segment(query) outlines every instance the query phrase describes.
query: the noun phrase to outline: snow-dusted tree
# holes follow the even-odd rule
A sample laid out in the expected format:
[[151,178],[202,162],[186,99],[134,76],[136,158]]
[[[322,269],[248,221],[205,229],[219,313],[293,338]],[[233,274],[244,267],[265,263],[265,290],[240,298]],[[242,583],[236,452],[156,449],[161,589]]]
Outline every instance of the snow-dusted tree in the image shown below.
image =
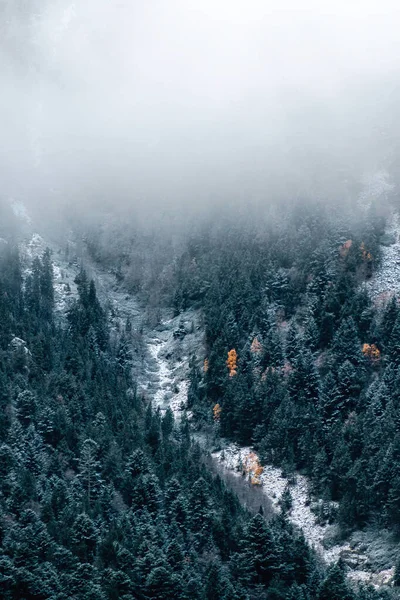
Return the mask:
[[87,439],[83,441],[80,457],[78,463],[79,472],[78,476],[86,492],[88,506],[90,507],[92,501],[99,491],[102,484],[100,473],[100,463],[97,459],[98,449],[98,445],[93,439]]

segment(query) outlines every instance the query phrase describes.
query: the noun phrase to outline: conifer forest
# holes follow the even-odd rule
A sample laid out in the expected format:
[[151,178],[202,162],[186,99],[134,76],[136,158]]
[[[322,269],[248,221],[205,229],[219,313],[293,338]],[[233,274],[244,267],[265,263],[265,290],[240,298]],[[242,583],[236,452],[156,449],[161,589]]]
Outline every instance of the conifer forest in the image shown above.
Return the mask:
[[3,142],[0,152],[0,599],[9,600],[392,600],[400,597],[400,230],[398,12],[390,2],[372,0],[357,8],[343,2],[284,1],[282,6],[272,0],[174,0],[149,2],[0,0],[0,127]]

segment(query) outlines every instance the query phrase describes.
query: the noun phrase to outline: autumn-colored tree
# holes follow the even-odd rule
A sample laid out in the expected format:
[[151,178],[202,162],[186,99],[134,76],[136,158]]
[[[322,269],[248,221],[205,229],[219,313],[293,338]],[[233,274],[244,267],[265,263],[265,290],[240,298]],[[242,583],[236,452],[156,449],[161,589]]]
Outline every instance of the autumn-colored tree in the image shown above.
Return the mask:
[[233,349],[228,352],[228,358],[226,362],[227,366],[229,370],[229,376],[232,377],[236,375],[237,373],[237,353],[235,349]]
[[263,349],[262,346],[257,337],[255,337],[252,342],[251,347],[250,349],[253,354],[259,354],[261,353]]
[[262,474],[264,469],[263,468],[261,465],[258,465],[254,470],[253,474],[251,478],[251,483],[254,485],[261,485],[261,480],[260,478]]
[[261,476],[263,472],[263,468],[260,464],[259,459],[256,453],[250,452],[243,460],[243,469],[244,473],[248,475],[252,485],[261,485]]
[[365,248],[365,245],[363,241],[360,246],[360,249],[362,253],[362,257],[364,261],[368,262],[372,260],[372,256],[370,252]]
[[339,247],[339,251],[341,258],[346,258],[346,257],[348,254],[353,243],[352,240],[347,240],[344,244]]
[[217,402],[213,408],[213,412],[214,420],[219,422],[221,414],[222,410],[221,406]]
[[368,358],[373,361],[378,361],[380,358],[380,351],[375,344],[370,344],[364,343],[362,350],[364,356]]
[[207,373],[209,368],[209,362],[208,358],[205,358],[204,361],[203,365],[203,369],[204,373]]

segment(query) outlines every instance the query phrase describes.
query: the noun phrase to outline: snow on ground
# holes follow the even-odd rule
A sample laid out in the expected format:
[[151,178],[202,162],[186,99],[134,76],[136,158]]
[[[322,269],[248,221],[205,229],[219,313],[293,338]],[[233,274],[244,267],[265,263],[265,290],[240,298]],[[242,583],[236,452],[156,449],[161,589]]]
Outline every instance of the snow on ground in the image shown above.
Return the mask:
[[184,313],[173,318],[163,320],[155,333],[147,335],[146,342],[148,357],[146,372],[154,372],[156,381],[154,387],[154,380],[149,383],[146,388],[147,393],[152,397],[154,405],[164,411],[170,406],[176,419],[180,419],[182,411],[186,408],[189,384],[188,377],[190,356],[202,349],[203,335],[200,323],[200,314],[194,310],[189,310]]
[[382,263],[379,270],[366,285],[371,297],[378,301],[385,301],[391,294],[400,294],[400,221],[399,216],[396,212],[392,211],[388,219],[385,234],[387,245],[381,246],[382,256]]
[[187,402],[187,395],[189,383],[185,378],[178,382],[171,368],[167,359],[163,358],[167,349],[169,344],[168,340],[162,341],[156,337],[154,340],[150,340],[147,347],[150,355],[154,360],[158,368],[158,383],[157,388],[153,396],[153,404],[164,412],[169,406],[174,414],[175,418],[179,419],[182,412]]
[[58,258],[53,258],[53,277],[55,301],[55,310],[58,315],[65,315],[73,299],[77,297],[78,294],[75,279],[77,273],[77,269],[73,265],[65,264]]
[[383,570],[376,573],[369,571],[356,569],[348,573],[348,577],[352,582],[357,583],[361,583],[370,584],[377,588],[385,586],[391,585],[394,577],[395,571],[395,567],[391,567],[393,568]]
[[[296,474],[293,481],[283,476],[281,470],[271,465],[265,465],[259,479],[261,488],[270,499],[276,511],[280,511],[280,501],[284,492],[288,487],[292,500],[292,507],[288,514],[289,520],[302,530],[307,541],[323,559],[328,564],[335,562],[341,557],[349,568],[348,575],[349,579],[354,582],[365,582],[377,587],[390,584],[394,574],[394,568],[376,569],[372,567],[367,545],[360,543],[356,544],[351,540],[342,544],[326,544],[327,539],[331,538],[335,527],[329,524],[321,525],[313,511],[310,499],[309,484],[306,477]],[[246,482],[246,477],[252,477],[252,473],[246,469],[250,457],[253,463],[258,463],[258,458],[253,449],[249,447],[240,447],[236,444],[228,444],[227,446],[212,455],[224,468],[229,470],[238,477],[242,477]]]
[[[271,500],[275,509],[280,510],[280,501],[286,488],[290,489],[292,500],[292,508],[289,515],[290,521],[302,530],[309,544],[329,563],[337,560],[344,549],[349,549],[347,545],[338,545],[328,550],[323,546],[323,540],[330,525],[323,526],[317,523],[317,519],[310,507],[310,499],[308,481],[306,477],[297,474],[292,485],[287,478],[283,477],[281,469],[266,464],[260,477],[260,483],[264,492]],[[243,470],[243,465],[247,462],[249,455],[254,454],[254,450],[248,447],[240,447],[235,444],[231,444],[222,450],[213,453],[213,457],[238,476],[242,476]]]
[[[203,336],[199,313],[189,311],[172,319],[165,320],[155,329],[143,327],[145,321],[144,310],[133,296],[128,295],[116,285],[115,276],[91,265],[88,269],[90,277],[94,278],[100,300],[107,305],[111,328],[118,334],[129,316],[135,331],[142,331],[144,351],[136,360],[136,373],[138,388],[152,400],[154,405],[165,411],[169,405],[178,421],[187,402],[189,355],[203,348]],[[281,470],[270,465],[265,465],[259,478],[260,488],[271,501],[276,511],[280,509],[279,502],[285,489],[289,486],[293,504],[288,518],[302,530],[309,544],[329,563],[334,562],[341,556],[350,567],[349,578],[354,582],[366,581],[378,587],[390,583],[393,576],[393,568],[372,568],[366,549],[364,555],[360,548],[348,543],[325,547],[324,540],[328,537],[332,526],[319,524],[316,515],[312,512],[307,478],[297,474],[293,483],[281,475]],[[64,314],[71,300],[78,293],[74,281],[79,269],[77,261],[72,263],[66,260],[62,252],[53,252],[53,264],[56,302],[56,310],[60,316]],[[249,459],[249,455],[256,456],[252,448],[241,448],[234,444],[229,444],[222,450],[212,454],[213,460],[239,477],[243,474],[243,466]],[[29,242],[22,247],[23,260],[28,271],[34,257],[42,254],[47,244],[38,234],[34,234]],[[395,218],[390,231],[396,233],[396,245],[399,244],[399,223]],[[379,286],[387,286],[390,279],[383,273]],[[383,264],[393,255],[388,252]],[[247,479],[243,478],[244,483],[248,486]]]
[[[77,287],[75,281],[76,276],[78,272],[78,265],[66,260],[62,251],[53,249],[52,254],[53,277],[55,306],[55,312],[60,318],[66,313],[73,298],[77,297]],[[52,246],[37,233],[33,233],[29,241],[22,242],[19,247],[23,268],[23,272],[25,276],[31,273],[32,263],[35,258],[41,258],[47,247]]]
[[167,345],[167,341],[162,341],[155,337],[155,340],[148,344],[148,348],[150,355],[156,363],[158,368],[158,384],[157,389],[153,395],[153,400],[154,404],[164,410],[170,405],[169,400],[169,396],[172,392],[173,378],[171,370],[167,361],[161,357],[162,352],[164,351]]
[[42,255],[46,248],[46,243],[44,239],[37,233],[33,233],[31,238],[27,243],[23,243],[20,247],[22,258],[26,265],[30,267],[33,259]]
[[398,213],[393,209],[390,210],[390,196],[394,190],[394,185],[391,183],[389,174],[385,171],[379,171],[365,178],[363,182],[363,188],[358,199],[358,203],[361,210],[365,210],[369,208],[372,200],[379,200],[379,204],[383,212],[389,210],[384,238],[384,243],[381,247],[382,257],[382,262],[378,271],[365,285],[372,298],[379,303],[385,301],[388,297],[394,293],[400,293],[400,222]]

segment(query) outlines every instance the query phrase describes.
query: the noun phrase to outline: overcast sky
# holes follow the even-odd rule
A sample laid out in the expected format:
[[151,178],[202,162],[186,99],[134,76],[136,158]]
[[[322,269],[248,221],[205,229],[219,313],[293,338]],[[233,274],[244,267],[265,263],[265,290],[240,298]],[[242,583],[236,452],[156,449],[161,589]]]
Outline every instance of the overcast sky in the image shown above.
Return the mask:
[[395,2],[342,0],[297,1],[239,0],[80,0],[75,3],[64,0],[0,0],[1,70],[0,126],[3,133],[0,154],[0,174],[3,180],[3,194],[20,195],[27,201],[72,199],[151,206],[172,206],[255,200],[267,202],[272,195],[343,194],[342,179],[393,164],[398,126],[400,51],[400,10]]

